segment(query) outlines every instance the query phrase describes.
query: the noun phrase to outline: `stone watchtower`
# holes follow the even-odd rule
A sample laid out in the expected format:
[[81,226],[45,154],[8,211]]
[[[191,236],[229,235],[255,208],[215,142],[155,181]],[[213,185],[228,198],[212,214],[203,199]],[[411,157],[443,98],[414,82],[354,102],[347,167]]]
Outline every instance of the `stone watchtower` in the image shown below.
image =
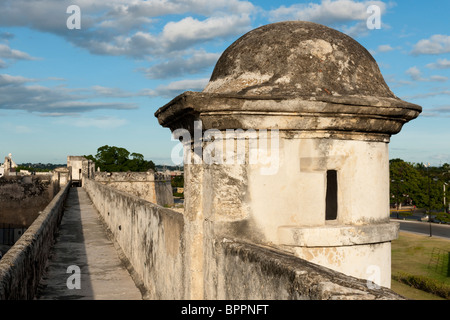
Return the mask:
[[202,281],[194,275],[202,272],[207,254],[214,251],[213,242],[220,238],[237,238],[278,248],[310,261],[358,278],[371,279],[385,287],[390,287],[391,269],[391,241],[398,236],[398,225],[389,222],[389,168],[388,145],[391,135],[398,133],[404,124],[420,115],[421,107],[401,100],[394,95],[386,84],[373,57],[358,42],[344,34],[319,24],[308,22],[293,21],[266,25],[247,33],[231,45],[220,57],[209,83],[203,92],[185,92],[155,112],[160,124],[171,129],[177,138],[181,138],[185,147],[185,217],[189,221],[187,246],[191,251],[192,283]]

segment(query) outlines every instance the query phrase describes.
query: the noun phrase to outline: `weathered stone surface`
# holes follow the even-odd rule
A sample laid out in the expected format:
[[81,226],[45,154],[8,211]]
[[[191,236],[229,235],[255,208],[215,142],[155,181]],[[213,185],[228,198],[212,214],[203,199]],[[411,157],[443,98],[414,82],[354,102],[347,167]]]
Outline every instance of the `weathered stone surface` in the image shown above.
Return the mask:
[[135,280],[144,285],[147,291],[146,299],[228,299],[232,300],[249,299],[283,300],[287,299],[328,300],[334,299],[347,300],[400,300],[405,299],[385,287],[371,288],[370,283],[303,260],[279,249],[250,243],[240,240],[230,240],[213,234],[214,224],[208,220],[203,221],[204,237],[200,237],[197,230],[199,226],[187,222],[187,218],[178,213],[141,200],[133,196],[103,185],[95,181],[86,179],[84,186],[103,218],[113,238],[117,241],[135,271]]
[[174,202],[170,176],[160,173],[156,173],[152,171],[146,172],[97,172],[94,179],[101,183],[136,196],[140,198],[159,205],[164,206],[173,205]]
[[77,183],[81,183],[82,179],[87,178],[93,177],[95,170],[95,163],[91,160],[89,160],[82,156],[67,156],[67,166],[71,173],[71,177],[72,181]]
[[54,235],[61,220],[64,202],[71,184],[67,184],[53,199],[22,236],[0,261],[0,300],[18,300],[33,299],[37,287],[44,270],[49,253],[54,240]]
[[[326,131],[338,138],[353,139],[367,139],[387,142],[390,135],[398,133],[405,123],[417,117],[421,111],[421,107],[404,101],[396,97],[387,86],[379,70],[377,63],[366,49],[353,39],[333,29],[312,22],[291,21],[271,24],[251,31],[236,41],[223,53],[216,66],[210,81],[203,92],[185,92],[158,110],[155,114],[160,124],[173,130],[180,128],[192,129],[194,120],[202,120],[204,130],[212,128],[221,129],[276,128],[282,130],[300,130],[310,132],[321,132]],[[363,136],[354,133],[363,133]]]
[[[70,188],[65,204],[64,212],[58,232],[36,294],[35,299],[42,300],[142,300],[142,295],[126,268],[129,264],[115,245],[108,237],[107,231],[83,188]],[[75,284],[68,281],[72,274],[67,272],[70,266],[79,268],[79,285],[76,289],[69,287],[67,283]]]
[[54,196],[59,190],[58,184],[51,179],[51,175],[46,176],[14,176],[4,177],[0,179],[0,224],[4,224],[14,228],[26,228],[30,226],[39,214],[39,211],[43,210],[50,202]]
[[208,297],[222,299],[271,299],[318,300],[405,300],[401,296],[384,287],[376,287],[366,281],[345,275],[306,261],[274,249],[237,241],[218,238],[216,243],[218,276],[216,281],[211,280],[211,285],[215,283],[217,290],[217,297]]
[[278,229],[280,244],[285,245],[316,247],[344,246],[385,242],[397,239],[398,235],[399,223],[385,223],[383,224],[353,225],[332,225],[304,228],[298,227],[298,228],[290,226],[285,228],[281,227]]
[[173,130],[184,128],[190,131],[192,136],[194,121],[200,120],[204,130],[211,129],[265,129],[296,130],[313,135],[318,133],[325,137],[388,142],[390,135],[398,133],[405,123],[417,117],[420,112],[421,108],[392,98],[369,98],[365,101],[357,97],[335,98],[309,98],[284,96],[264,97],[266,96],[245,97],[228,94],[185,92],[158,110],[155,114],[160,124]]
[[185,245],[184,240],[186,229],[184,217],[181,213],[162,207],[139,198],[135,196],[105,185],[91,179],[85,179],[83,183],[86,191],[101,216],[111,235],[120,247],[132,267],[136,282],[141,284],[146,290],[145,299],[185,299],[187,289],[185,279],[189,270],[185,270]]
[[301,21],[287,21],[263,26],[253,30],[243,36],[226,49],[219,60],[213,72],[211,79],[204,92],[225,93],[234,93],[249,96],[270,94],[271,95],[318,97],[323,96],[366,96],[392,98],[396,98],[386,84],[374,59],[367,50],[352,38],[338,31],[316,23]]
[[[372,268],[379,270],[377,284],[389,288],[391,278],[390,241],[396,237],[396,231],[388,222],[389,188],[388,144],[390,136],[399,132],[404,124],[418,116],[422,110],[420,106],[406,102],[395,96],[387,86],[373,57],[356,41],[337,31],[315,23],[294,21],[271,24],[251,31],[232,44],[219,59],[209,83],[202,92],[184,92],[154,113],[160,124],[174,131],[181,128],[190,132],[181,137],[186,151],[203,145],[204,149],[189,155],[185,164],[185,172],[197,172],[198,176],[187,175],[185,181],[186,201],[185,214],[192,228],[188,228],[187,252],[195,258],[195,274],[190,280],[203,284],[216,283],[218,290],[208,289],[194,296],[201,299],[204,293],[213,297],[215,291],[224,297],[247,298],[256,292],[255,297],[266,298],[274,296],[260,288],[269,288],[281,298],[356,298],[361,296],[361,291],[344,289],[339,293],[340,283],[331,278],[312,279],[308,272],[304,282],[298,286],[308,293],[285,293],[293,279],[284,278],[285,268],[275,275],[271,270],[278,270],[273,265],[287,266],[284,258],[279,261],[238,245],[224,258],[212,249],[215,238],[231,238],[288,251],[293,254],[287,260],[301,264],[294,256],[361,279],[369,279]],[[245,162],[229,168],[221,162],[208,163],[211,154],[203,151],[214,149],[214,157],[222,151],[222,137],[211,139],[207,136],[212,130],[224,134],[230,129],[248,131],[265,130],[276,131],[275,136],[258,135],[258,146],[270,146],[270,161],[250,161],[255,138],[249,138],[244,154]],[[363,298],[376,299],[378,295],[370,293]],[[246,141],[243,134],[238,140]],[[216,267],[211,259],[217,259]],[[333,172],[334,178],[327,177]]]

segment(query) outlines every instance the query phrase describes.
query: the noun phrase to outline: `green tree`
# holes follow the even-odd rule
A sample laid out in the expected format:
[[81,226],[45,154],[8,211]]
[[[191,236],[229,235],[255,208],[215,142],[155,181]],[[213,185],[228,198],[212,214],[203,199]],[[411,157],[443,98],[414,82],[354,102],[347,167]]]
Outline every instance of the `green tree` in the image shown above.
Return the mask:
[[184,176],[182,175],[178,176],[175,176],[171,181],[172,188],[173,187],[182,187],[180,188],[184,187]]
[[36,168],[29,166],[22,165],[18,165],[15,170],[17,171],[15,172],[20,172],[20,170],[26,170],[30,172],[49,172],[53,169],[47,168]]
[[156,171],[156,167],[153,161],[149,161],[145,160],[143,155],[138,153],[131,153],[124,148],[112,146],[105,145],[97,149],[97,154],[94,156],[90,155],[85,157],[94,161],[97,167],[100,167],[101,171],[116,172],[124,172],[128,171],[139,172],[144,172],[150,170]]
[[411,164],[399,159],[394,159],[390,161],[390,194],[391,204],[410,204],[415,205],[418,207],[423,207],[426,202],[426,194],[423,189],[425,185],[425,181],[421,173]]
[[399,159],[390,160],[390,188],[391,204],[398,203],[403,204],[410,203],[420,208],[430,208],[430,210],[443,210],[443,198],[448,196],[447,189],[445,196],[443,190],[444,183],[450,182],[450,165],[446,164],[440,167],[427,166],[422,163],[416,164],[409,163]]
[[126,165],[130,171],[138,172],[147,171],[151,169],[156,172],[156,169],[155,164],[151,161],[147,161],[145,160],[143,155],[138,153],[132,153],[131,155],[132,159],[129,159],[126,164]]

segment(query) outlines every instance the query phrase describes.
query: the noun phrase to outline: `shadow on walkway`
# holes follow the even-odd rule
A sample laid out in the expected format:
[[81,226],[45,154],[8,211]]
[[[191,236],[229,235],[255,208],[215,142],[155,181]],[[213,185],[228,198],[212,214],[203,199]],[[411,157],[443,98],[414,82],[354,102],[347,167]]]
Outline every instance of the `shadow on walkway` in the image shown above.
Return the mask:
[[71,187],[65,205],[63,218],[43,276],[40,282],[36,295],[36,300],[70,300],[74,299],[95,300],[141,300],[142,296],[125,267],[122,263],[112,242],[108,239],[106,231],[101,223],[97,212],[84,189],[78,187]]

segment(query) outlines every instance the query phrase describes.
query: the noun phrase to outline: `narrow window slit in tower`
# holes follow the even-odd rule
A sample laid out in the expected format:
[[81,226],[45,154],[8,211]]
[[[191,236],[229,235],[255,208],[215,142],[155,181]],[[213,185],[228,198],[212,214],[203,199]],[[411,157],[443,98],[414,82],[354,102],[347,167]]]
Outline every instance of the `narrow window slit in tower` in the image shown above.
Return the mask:
[[338,188],[337,181],[337,170],[327,170],[326,189],[326,209],[325,220],[337,220],[337,212],[338,208],[337,195]]

